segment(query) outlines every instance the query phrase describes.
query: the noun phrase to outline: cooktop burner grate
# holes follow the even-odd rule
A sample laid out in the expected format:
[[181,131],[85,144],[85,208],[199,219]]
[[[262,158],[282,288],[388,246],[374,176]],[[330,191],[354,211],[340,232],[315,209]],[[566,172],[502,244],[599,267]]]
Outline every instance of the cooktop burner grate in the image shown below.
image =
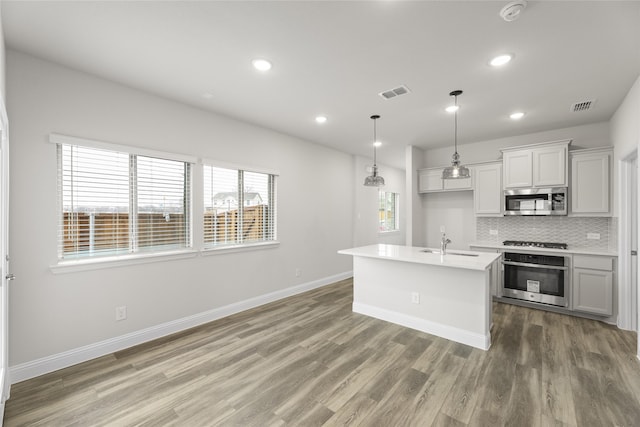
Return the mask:
[[503,246],[510,246],[533,247],[540,248],[559,249],[567,249],[568,247],[567,243],[544,242],[520,241],[516,241],[508,240],[503,242]]

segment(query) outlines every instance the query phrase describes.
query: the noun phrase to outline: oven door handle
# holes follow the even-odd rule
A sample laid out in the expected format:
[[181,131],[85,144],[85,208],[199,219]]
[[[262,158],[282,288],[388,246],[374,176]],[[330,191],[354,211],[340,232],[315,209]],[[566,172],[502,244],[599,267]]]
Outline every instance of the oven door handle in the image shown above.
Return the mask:
[[564,271],[568,270],[568,267],[562,266],[555,266],[538,264],[528,263],[524,263],[508,261],[502,261],[503,266],[504,265],[510,265],[515,266],[530,267],[534,268],[547,269],[560,270]]

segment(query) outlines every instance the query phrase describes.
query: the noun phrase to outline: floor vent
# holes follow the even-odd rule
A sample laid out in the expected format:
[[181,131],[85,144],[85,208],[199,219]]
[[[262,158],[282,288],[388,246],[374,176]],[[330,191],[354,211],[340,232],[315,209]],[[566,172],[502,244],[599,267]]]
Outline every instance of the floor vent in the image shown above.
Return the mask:
[[571,105],[570,110],[570,111],[575,112],[580,112],[589,110],[593,107],[596,102],[595,98],[594,100],[590,100],[578,102]]
[[410,91],[405,85],[401,85],[401,86],[385,91],[379,93],[380,96],[386,100],[391,99],[404,94],[410,93]]

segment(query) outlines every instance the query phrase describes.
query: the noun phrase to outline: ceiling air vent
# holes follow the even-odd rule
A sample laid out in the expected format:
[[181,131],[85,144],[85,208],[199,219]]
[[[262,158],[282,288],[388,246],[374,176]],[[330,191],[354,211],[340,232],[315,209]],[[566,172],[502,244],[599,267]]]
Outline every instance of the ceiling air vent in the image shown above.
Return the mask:
[[570,110],[570,111],[575,112],[580,112],[589,110],[593,107],[596,102],[595,98],[594,100],[590,100],[578,102],[571,105]]
[[410,91],[405,85],[401,85],[401,86],[379,93],[380,96],[387,100],[402,95],[409,93]]

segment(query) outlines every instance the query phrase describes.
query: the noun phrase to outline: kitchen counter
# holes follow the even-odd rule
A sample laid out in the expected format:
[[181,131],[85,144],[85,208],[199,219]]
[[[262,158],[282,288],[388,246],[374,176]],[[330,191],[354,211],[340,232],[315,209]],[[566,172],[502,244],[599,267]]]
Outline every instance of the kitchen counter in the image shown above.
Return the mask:
[[521,252],[534,253],[539,252],[546,253],[571,254],[591,255],[612,256],[617,257],[618,255],[617,251],[599,248],[584,248],[570,246],[568,249],[556,249],[521,246],[506,246],[500,243],[494,242],[480,242],[473,242],[468,245],[472,248],[476,247],[480,248],[495,249],[503,251]]
[[373,245],[338,251],[342,254],[353,256],[354,290],[353,311],[485,350],[491,345],[491,273],[498,265],[500,254],[494,253],[451,250],[446,255],[424,252],[425,248],[391,245]]
[[351,255],[372,258],[384,259],[405,262],[434,265],[446,267],[475,270],[486,270],[495,261],[498,256],[492,253],[479,252],[456,250],[448,250],[447,254],[443,255],[436,253],[424,252],[425,250],[438,252],[439,249],[383,244],[373,245],[342,250],[338,251],[339,254]]

